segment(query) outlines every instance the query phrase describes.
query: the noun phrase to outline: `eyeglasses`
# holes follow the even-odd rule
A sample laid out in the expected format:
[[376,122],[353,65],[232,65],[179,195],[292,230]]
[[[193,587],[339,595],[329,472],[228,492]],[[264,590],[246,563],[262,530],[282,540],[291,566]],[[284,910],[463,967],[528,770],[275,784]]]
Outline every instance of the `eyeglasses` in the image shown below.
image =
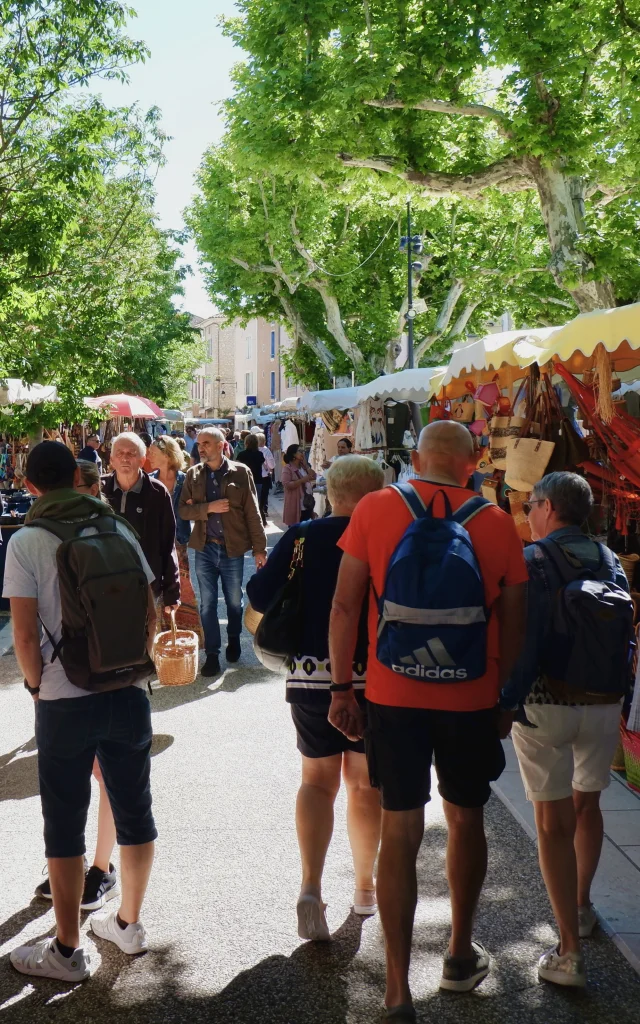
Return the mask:
[[535,499],[528,502],[524,502],[522,507],[526,516],[528,517],[532,510],[533,505],[538,504],[544,503],[545,499]]

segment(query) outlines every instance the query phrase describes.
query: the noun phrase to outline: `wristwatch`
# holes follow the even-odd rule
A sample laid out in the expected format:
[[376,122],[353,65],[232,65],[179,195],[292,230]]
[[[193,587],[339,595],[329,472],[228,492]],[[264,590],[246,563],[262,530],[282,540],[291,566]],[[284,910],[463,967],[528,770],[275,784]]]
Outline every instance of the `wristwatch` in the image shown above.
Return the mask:
[[353,682],[343,683],[335,683],[331,682],[329,689],[331,693],[337,693],[346,692],[352,689],[353,685]]
[[34,688],[30,687],[26,678],[23,680],[25,689],[32,695],[39,694],[40,690],[40,685]]

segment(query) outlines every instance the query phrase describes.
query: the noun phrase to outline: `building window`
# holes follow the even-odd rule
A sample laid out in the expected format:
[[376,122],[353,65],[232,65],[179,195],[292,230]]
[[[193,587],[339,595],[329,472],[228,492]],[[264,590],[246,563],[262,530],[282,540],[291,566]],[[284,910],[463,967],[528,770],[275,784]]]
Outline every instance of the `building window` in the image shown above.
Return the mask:
[[213,339],[209,338],[207,344],[207,351],[208,361],[212,360],[213,349],[212,340]]
[[276,333],[274,329],[270,333],[270,358],[275,360],[276,350]]
[[251,395],[253,391],[253,373],[249,372],[245,374],[245,392],[247,396]]
[[248,359],[252,358],[252,339],[250,334],[246,334],[246,358]]
[[270,374],[270,396],[272,400],[276,398],[276,375],[273,370]]

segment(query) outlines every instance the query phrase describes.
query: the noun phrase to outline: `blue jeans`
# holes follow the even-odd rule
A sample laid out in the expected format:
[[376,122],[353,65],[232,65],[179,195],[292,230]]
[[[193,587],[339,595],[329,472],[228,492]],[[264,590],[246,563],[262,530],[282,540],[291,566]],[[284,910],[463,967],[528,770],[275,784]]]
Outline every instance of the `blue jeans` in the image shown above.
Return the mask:
[[242,587],[244,564],[244,556],[229,558],[223,546],[207,542],[203,551],[195,551],[195,564],[200,593],[200,613],[205,639],[206,655],[219,655],[221,648],[221,637],[218,616],[218,580],[220,579],[227,610],[228,625],[227,634],[229,639],[239,638],[242,630]]

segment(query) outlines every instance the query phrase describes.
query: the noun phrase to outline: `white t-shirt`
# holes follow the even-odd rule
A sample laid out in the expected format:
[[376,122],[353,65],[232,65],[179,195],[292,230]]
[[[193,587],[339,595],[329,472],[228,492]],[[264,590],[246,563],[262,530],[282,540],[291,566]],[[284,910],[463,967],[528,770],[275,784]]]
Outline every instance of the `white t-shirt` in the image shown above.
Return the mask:
[[[45,529],[33,528],[22,528],[12,536],[7,548],[3,588],[3,597],[37,598],[39,616],[57,643],[61,636],[62,625],[56,554],[61,541]],[[90,692],[75,686],[68,680],[59,658],[51,663],[53,647],[44,630],[41,630],[41,649],[43,665],[39,696],[41,700],[50,700],[91,696]],[[116,521],[117,529],[136,549],[149,584],[153,583],[154,577],[137,540],[125,524]],[[93,528],[87,528],[84,533],[88,535],[98,532]],[[146,686],[144,680],[135,685]]]

